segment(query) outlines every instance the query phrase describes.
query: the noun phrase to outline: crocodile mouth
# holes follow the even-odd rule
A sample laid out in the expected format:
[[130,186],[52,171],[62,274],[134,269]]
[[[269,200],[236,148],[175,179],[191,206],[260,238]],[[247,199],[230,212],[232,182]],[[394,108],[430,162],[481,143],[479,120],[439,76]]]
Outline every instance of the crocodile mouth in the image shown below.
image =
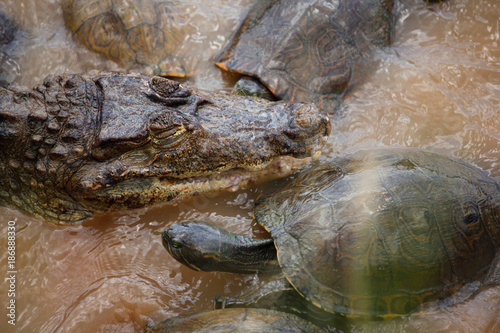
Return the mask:
[[285,177],[307,164],[321,156],[319,151],[312,156],[307,158],[299,159],[287,156],[280,157],[266,165],[257,166],[250,169],[240,167],[203,176],[196,176],[185,178],[163,177],[157,178],[159,186],[165,188],[168,192],[172,191],[176,193],[179,198],[198,193],[203,193],[224,190],[233,192],[258,181],[268,181]]
[[228,191],[233,192],[257,182],[268,181],[285,177],[319,157],[319,151],[312,156],[302,159],[298,159],[288,156],[279,157],[266,165],[255,166],[251,169],[241,168],[235,168],[225,171],[218,172],[208,175],[180,178],[165,176],[133,179],[121,182],[112,186],[100,189],[94,194],[105,201],[114,203],[121,202],[120,207],[125,208],[136,208],[168,202],[174,203],[194,195],[203,194],[218,191]]

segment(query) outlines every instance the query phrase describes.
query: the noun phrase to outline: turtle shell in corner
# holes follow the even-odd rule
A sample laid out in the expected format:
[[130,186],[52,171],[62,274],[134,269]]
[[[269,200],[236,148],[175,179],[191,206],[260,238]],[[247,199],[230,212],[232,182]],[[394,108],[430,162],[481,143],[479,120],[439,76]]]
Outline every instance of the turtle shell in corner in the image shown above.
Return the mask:
[[285,100],[315,102],[330,113],[337,108],[345,92],[358,75],[358,67],[366,61],[373,46],[388,45],[391,39],[394,16],[394,0],[345,0],[341,1],[319,0],[296,1],[292,0],[265,0],[256,2],[230,41],[214,59],[216,64],[224,70],[245,74],[257,78],[278,97]]
[[250,309],[235,308],[231,309],[217,310],[188,315],[169,319],[150,327],[146,327],[145,333],[162,332],[184,332],[188,333],[197,332],[284,332],[306,332],[310,333],[323,332],[323,330],[309,322],[292,314],[284,313],[272,310],[258,309]]
[[147,74],[164,75],[180,77],[188,75],[189,71],[182,62],[174,55],[187,35],[187,16],[176,1],[164,1],[142,0],[135,1],[105,0],[65,0],[63,4],[63,13],[66,26],[81,43],[90,50],[106,55],[110,59],[128,69],[143,69]]
[[394,317],[427,308],[428,303],[449,297],[465,283],[480,280],[487,271],[500,248],[500,187],[495,181],[473,166],[431,153],[403,149],[360,152],[332,163],[319,165],[299,174],[295,179],[274,193],[260,198],[256,204],[255,219],[266,228],[274,238],[280,264],[286,277],[301,295],[326,311],[358,316]]

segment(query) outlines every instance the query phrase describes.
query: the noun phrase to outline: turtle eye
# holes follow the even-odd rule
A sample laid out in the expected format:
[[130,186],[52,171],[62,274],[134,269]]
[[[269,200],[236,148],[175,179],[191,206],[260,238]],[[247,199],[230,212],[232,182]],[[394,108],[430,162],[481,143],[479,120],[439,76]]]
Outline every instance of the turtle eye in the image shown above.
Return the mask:
[[172,247],[178,249],[182,247],[184,245],[181,242],[176,240],[172,239],[170,243]]

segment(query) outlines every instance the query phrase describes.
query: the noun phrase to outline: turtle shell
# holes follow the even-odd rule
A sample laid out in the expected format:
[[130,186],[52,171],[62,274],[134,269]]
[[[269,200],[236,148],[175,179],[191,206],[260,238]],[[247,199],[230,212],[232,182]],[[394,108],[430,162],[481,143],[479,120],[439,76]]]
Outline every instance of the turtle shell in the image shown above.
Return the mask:
[[373,45],[384,45],[390,42],[393,23],[394,0],[349,0],[341,1],[315,0],[302,1],[288,0],[266,0],[256,2],[239,28],[224,48],[214,59],[216,64],[223,69],[256,77],[278,97],[285,100],[315,102],[329,112],[333,112],[338,105],[343,95],[357,76],[357,67],[365,61]]
[[166,320],[153,326],[146,327],[145,333],[162,332],[221,332],[298,332],[323,332],[323,330],[309,322],[292,314],[284,313],[272,310],[258,309],[250,309],[235,308],[231,309],[216,310],[172,318]]
[[4,12],[0,10],[0,46],[7,45],[13,41],[19,29],[13,18],[8,15]]
[[186,15],[176,2],[146,0],[132,1],[110,0],[65,0],[63,4],[63,13],[66,26],[73,33],[75,38],[90,50],[101,53],[122,66],[129,69],[144,69],[147,74],[165,75],[181,77],[187,75],[188,71],[181,60],[174,55],[187,35],[187,20]]
[[256,204],[255,219],[266,228],[274,238],[280,264],[286,277],[298,292],[317,306],[327,311],[352,315],[390,317],[425,309],[430,302],[446,298],[467,282],[478,280],[486,273],[500,246],[500,189],[498,184],[475,167],[435,154],[413,150],[378,150],[367,152],[360,152],[332,163],[322,164],[302,173],[275,193],[260,198]]

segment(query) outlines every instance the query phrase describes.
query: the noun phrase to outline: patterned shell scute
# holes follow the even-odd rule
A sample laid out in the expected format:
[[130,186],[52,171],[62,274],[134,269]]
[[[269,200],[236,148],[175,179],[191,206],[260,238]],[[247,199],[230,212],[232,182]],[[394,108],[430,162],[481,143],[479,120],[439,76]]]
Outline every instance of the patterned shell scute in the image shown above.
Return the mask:
[[166,75],[182,77],[189,74],[183,62],[174,55],[187,35],[187,17],[178,1],[132,0],[121,1],[117,0],[65,0],[63,4],[63,11],[66,26],[84,46],[90,50],[103,54],[120,65],[130,69],[145,69],[146,74]]
[[287,278],[301,294],[318,306],[328,311],[356,315],[394,316],[425,308],[423,304],[450,296],[461,285],[479,278],[486,272],[500,246],[500,189],[497,183],[472,166],[438,155],[421,151],[400,149],[360,152],[332,163],[316,166],[301,174],[274,194],[263,197],[256,203],[255,218],[269,230],[275,241],[281,266]]

